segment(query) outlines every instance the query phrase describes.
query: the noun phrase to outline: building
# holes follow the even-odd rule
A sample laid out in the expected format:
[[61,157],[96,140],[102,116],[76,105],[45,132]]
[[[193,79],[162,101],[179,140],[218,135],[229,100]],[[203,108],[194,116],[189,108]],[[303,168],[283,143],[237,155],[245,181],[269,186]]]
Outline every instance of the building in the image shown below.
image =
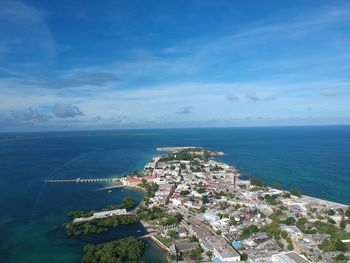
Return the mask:
[[291,252],[283,252],[272,256],[271,258],[271,262],[274,263],[312,263],[303,256],[293,251],[289,251]]
[[187,232],[185,228],[181,227],[179,228],[178,229],[178,236],[181,238],[185,238],[187,236]]
[[111,216],[120,215],[125,215],[127,214],[127,210],[125,209],[115,209],[117,210],[112,210],[100,212],[93,213],[93,216],[96,218],[103,218]]
[[211,223],[212,222],[219,220],[219,217],[217,215],[209,213],[205,213],[203,217],[204,217],[205,220]]
[[201,245],[205,251],[212,251],[213,253],[213,261],[222,263],[225,262],[233,262],[240,261],[240,256],[238,252],[221,236],[207,236],[203,241],[202,239]]
[[175,244],[175,248],[177,253],[181,253],[188,252],[194,249],[198,248],[198,243],[196,242],[187,242],[185,243],[177,243]]
[[124,184],[128,186],[138,186],[142,181],[142,179],[141,178],[131,177],[126,177],[124,180]]

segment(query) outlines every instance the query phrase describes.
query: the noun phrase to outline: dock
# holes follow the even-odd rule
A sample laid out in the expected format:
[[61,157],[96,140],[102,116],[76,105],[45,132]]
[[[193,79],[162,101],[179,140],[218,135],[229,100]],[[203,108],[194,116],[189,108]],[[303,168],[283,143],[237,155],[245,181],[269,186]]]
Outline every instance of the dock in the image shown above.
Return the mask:
[[120,180],[120,178],[77,178],[75,179],[51,179],[45,180],[45,183],[92,183],[107,182],[111,182]]

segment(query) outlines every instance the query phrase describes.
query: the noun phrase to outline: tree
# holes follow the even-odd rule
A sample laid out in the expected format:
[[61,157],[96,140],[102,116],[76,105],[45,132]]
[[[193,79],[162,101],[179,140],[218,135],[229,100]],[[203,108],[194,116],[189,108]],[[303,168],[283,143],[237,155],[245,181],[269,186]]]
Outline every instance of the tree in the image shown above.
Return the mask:
[[272,186],[272,188],[279,190],[283,189],[282,188],[282,185],[278,183],[273,183]]
[[201,198],[202,203],[205,204],[209,203],[209,199],[207,195],[203,195]]
[[203,158],[205,162],[207,162],[210,156],[209,152],[206,148],[203,152]]
[[341,229],[345,229],[346,225],[346,222],[343,218],[340,223],[340,227]]
[[337,251],[345,252],[347,251],[347,247],[346,244],[345,244],[340,240],[336,240],[335,243],[335,247]]
[[286,223],[284,224],[291,225],[295,225],[296,221],[293,217],[288,217],[284,222]]
[[191,258],[191,259],[199,261],[201,258],[201,249],[199,248],[198,248],[191,250],[189,253],[189,254]]
[[349,257],[348,257],[343,254],[339,254],[335,257],[333,258],[337,261],[344,261],[349,259]]
[[207,251],[206,254],[211,260],[213,253],[211,251]]
[[206,192],[206,189],[204,187],[200,187],[196,189],[197,192],[201,194]]
[[259,187],[263,187],[264,185],[264,184],[259,178],[255,177],[251,177],[250,180],[251,184]]
[[246,261],[248,259],[248,255],[244,253],[241,254],[241,259],[242,261]]
[[345,213],[345,216],[350,217],[350,207],[348,207]]
[[84,246],[84,253],[81,259],[81,263],[99,263],[122,262],[131,262],[140,263],[139,259],[143,253],[145,248],[145,243],[142,241],[134,237],[128,237],[120,240],[108,242],[107,243],[94,245],[90,244]]
[[251,236],[254,233],[258,232],[259,230],[257,226],[255,225],[251,225],[249,226],[243,230],[243,232],[240,238],[242,239],[242,240],[247,238]]
[[177,232],[175,230],[172,230],[168,231],[168,236],[171,238],[175,239],[177,236]]
[[302,194],[300,190],[296,188],[292,188],[291,190],[290,188],[290,193],[295,196],[300,197]]
[[190,242],[198,242],[198,238],[195,236],[191,236],[189,239]]
[[200,211],[201,213],[205,213],[206,209],[206,207],[205,206],[201,206]]

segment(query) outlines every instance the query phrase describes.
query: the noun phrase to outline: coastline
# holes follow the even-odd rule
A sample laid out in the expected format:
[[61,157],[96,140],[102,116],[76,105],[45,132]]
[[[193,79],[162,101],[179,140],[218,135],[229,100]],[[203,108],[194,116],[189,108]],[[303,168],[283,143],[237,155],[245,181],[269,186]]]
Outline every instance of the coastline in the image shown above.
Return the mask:
[[[117,177],[120,181],[118,185],[113,185],[102,188],[99,190],[105,190],[124,187],[141,191],[144,193],[148,192],[149,188],[146,183],[160,185],[155,182],[159,182],[160,177],[157,177],[157,170],[155,176],[153,169],[150,175],[147,169],[153,165],[155,171],[157,163],[163,158],[157,154],[152,160],[152,161],[146,164],[141,175],[138,173],[133,176],[129,175],[122,177]],[[212,158],[206,161],[216,168],[216,170],[205,170],[206,175],[215,174],[220,176],[220,170],[217,170],[217,166],[225,167],[223,173],[230,177],[234,178],[235,183],[239,184],[239,187],[234,186],[234,188],[239,189],[243,185],[245,185],[244,190],[247,186],[248,192],[257,190],[251,190],[256,186],[250,180],[244,179],[240,179],[241,174],[239,173],[239,169],[221,161],[216,160]],[[307,207],[317,206],[321,207],[322,206],[332,208],[335,210],[338,208],[347,208],[347,205],[306,195],[293,195],[285,202],[289,204],[297,204]],[[140,222],[144,228],[147,234],[138,238],[146,238],[152,241],[168,255],[173,252],[170,248],[174,245],[176,246],[176,239],[173,240],[172,246],[166,245],[157,237],[159,229],[157,225],[151,226],[146,222],[140,220]],[[261,186],[259,190],[260,193],[278,191],[281,193],[290,193],[286,190],[278,190],[270,186]],[[144,206],[145,194],[140,202],[131,213],[135,214],[137,210]],[[171,190],[165,202],[165,206],[169,201],[169,197],[175,192]],[[221,181],[214,176],[211,182]],[[94,182],[94,179],[90,179],[85,182]],[[155,227],[156,231],[150,231],[148,230]],[[170,172],[164,176],[172,176]],[[193,190],[196,188],[189,183]],[[212,231],[213,236],[218,234]],[[210,191],[217,192],[218,189]],[[226,183],[231,182],[232,178],[230,181],[226,181]],[[250,206],[249,201],[246,205]],[[147,204],[146,207],[152,207]],[[114,177],[113,180],[117,180]],[[78,183],[81,181],[75,181]],[[143,186],[140,186],[141,182]],[[236,191],[233,188],[232,191]]]

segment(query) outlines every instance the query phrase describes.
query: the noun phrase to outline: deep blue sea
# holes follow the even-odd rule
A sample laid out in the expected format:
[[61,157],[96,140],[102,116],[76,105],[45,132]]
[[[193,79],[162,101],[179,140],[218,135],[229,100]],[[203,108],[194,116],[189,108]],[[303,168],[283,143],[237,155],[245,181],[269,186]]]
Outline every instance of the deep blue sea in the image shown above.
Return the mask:
[[[53,231],[52,227],[63,223],[67,220],[66,213],[71,210],[84,210],[99,209],[109,204],[119,203],[125,196],[131,196],[138,200],[142,199],[142,193],[136,190],[124,189],[116,189],[111,193],[101,189],[104,184],[45,184],[44,179],[96,178],[118,176],[129,173],[135,169],[141,169],[156,153],[156,146],[203,146],[212,150],[223,151],[227,154],[219,159],[239,168],[245,176],[255,175],[270,185],[275,182],[281,183],[286,190],[296,186],[308,195],[338,202],[350,204],[350,126],[316,126],[310,127],[221,128],[142,130],[24,133],[0,134],[0,262],[18,263],[51,262],[49,263],[79,262],[83,245],[87,243],[97,243],[135,234],[142,234],[142,227],[138,225],[123,227],[105,235],[79,238],[67,238],[61,230]],[[144,258],[146,262],[153,263],[164,262],[165,254],[151,242]]]

